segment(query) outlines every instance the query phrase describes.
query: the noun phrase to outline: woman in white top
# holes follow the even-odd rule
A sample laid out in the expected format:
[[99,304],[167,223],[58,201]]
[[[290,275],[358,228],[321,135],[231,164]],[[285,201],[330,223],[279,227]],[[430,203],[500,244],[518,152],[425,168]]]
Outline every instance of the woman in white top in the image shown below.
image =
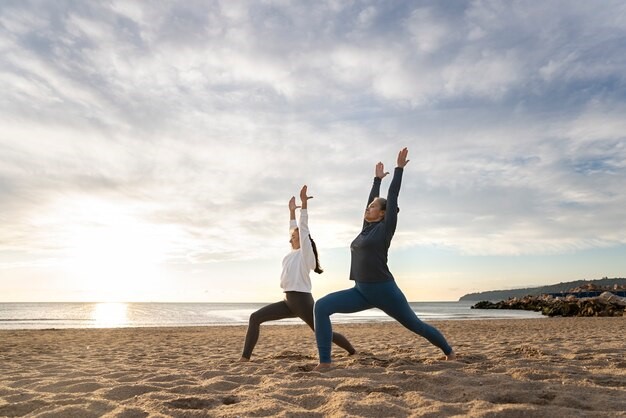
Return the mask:
[[[313,312],[314,300],[311,293],[311,284],[309,273],[311,269],[320,275],[323,271],[320,267],[316,246],[309,234],[308,223],[307,202],[311,197],[307,196],[307,188],[305,184],[300,191],[301,206],[296,206],[294,196],[289,200],[291,244],[292,250],[283,260],[283,270],[281,276],[281,286],[285,294],[284,300],[266,306],[251,314],[241,361],[249,361],[259,337],[261,323],[288,318],[299,317],[314,331],[314,325]],[[339,333],[333,332],[332,341],[350,354],[354,354],[355,350],[347,339]],[[295,219],[295,209],[301,207],[299,227]]]

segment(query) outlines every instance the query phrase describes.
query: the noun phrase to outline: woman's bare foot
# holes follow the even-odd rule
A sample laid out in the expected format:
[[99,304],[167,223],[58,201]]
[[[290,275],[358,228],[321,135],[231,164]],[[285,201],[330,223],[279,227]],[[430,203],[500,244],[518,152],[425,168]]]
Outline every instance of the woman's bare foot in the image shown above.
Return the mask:
[[456,360],[456,353],[453,351],[452,351],[447,355],[445,356],[445,360],[448,361],[452,361]]
[[331,363],[320,363],[312,370],[314,371],[323,372],[331,369]]
[[238,362],[249,362],[250,360],[249,358],[241,357]]

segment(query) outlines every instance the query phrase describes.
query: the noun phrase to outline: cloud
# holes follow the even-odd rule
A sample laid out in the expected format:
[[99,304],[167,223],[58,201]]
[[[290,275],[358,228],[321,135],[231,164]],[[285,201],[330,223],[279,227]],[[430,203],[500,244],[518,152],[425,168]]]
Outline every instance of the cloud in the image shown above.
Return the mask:
[[[280,256],[284,251],[285,202],[306,182],[314,194],[312,228],[326,247],[345,247],[357,231],[376,162],[382,160],[392,169],[398,149],[409,145],[411,162],[406,171],[401,198],[401,226],[394,246],[429,245],[450,247],[469,254],[519,254],[552,253],[624,243],[626,226],[618,209],[626,203],[621,188],[625,175],[624,77],[626,24],[621,2],[607,3],[601,8],[582,2],[541,4],[519,2],[509,5],[488,1],[452,5],[435,2],[418,7],[411,3],[343,2],[290,3],[178,2],[138,3],[117,1],[108,3],[40,2],[5,3],[0,10],[0,82],[3,92],[0,102],[0,198],[6,220],[0,230],[0,251],[27,252],[52,246],[31,223],[62,202],[93,198],[137,208],[131,215],[158,228],[175,228],[169,253],[173,262],[203,263],[217,260]],[[62,231],[64,219],[60,214],[48,235]]]

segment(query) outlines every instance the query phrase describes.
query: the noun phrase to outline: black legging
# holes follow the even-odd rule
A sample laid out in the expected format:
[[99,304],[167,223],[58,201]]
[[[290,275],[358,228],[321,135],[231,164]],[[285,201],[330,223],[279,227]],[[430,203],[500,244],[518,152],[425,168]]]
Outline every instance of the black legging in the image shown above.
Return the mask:
[[[301,319],[314,331],[314,325],[313,312],[314,300],[311,293],[290,291],[285,293],[285,300],[268,305],[252,313],[250,317],[242,357],[250,359],[253,350],[259,338],[260,326],[264,322],[297,317]],[[347,339],[339,333],[332,332],[332,341],[350,354],[355,353],[355,350]]]

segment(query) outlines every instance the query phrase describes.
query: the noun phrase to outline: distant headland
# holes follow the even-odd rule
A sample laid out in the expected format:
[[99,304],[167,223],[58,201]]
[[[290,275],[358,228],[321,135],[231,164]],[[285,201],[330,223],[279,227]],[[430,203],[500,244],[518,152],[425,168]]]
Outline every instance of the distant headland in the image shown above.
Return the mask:
[[[580,317],[615,316],[623,316],[626,308],[626,284],[621,283],[624,279],[606,279],[584,282],[580,284],[576,282],[564,283],[554,286],[526,289],[534,291],[540,288],[541,294],[527,293],[523,296],[513,296],[495,303],[488,300],[483,300],[473,305],[471,309],[508,309],[538,311],[547,316],[576,316]],[[570,287],[564,290],[561,286]]]
[[606,290],[611,291],[626,291],[626,278],[605,278],[594,280],[580,280],[537,287],[503,290],[497,290],[480,292],[467,294],[461,297],[458,301],[497,301],[512,298],[521,298],[525,296],[535,296],[549,294],[562,294],[566,295],[575,291],[592,293],[597,291],[599,293]]

